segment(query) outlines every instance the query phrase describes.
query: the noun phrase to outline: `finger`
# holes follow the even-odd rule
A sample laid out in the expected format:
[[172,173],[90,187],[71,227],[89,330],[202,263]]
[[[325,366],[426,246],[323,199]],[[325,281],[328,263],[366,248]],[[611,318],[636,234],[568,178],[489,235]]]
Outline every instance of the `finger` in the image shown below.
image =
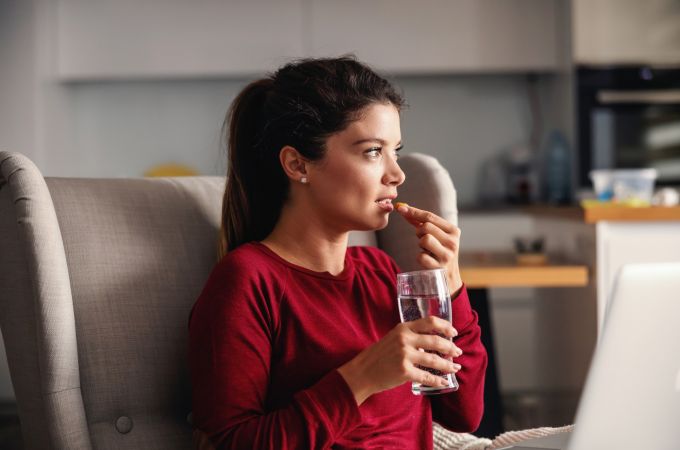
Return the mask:
[[418,382],[425,386],[447,386],[448,382],[445,378],[441,376],[435,375],[424,370],[414,367],[413,370],[412,381]]
[[408,221],[415,226],[417,226],[425,222],[430,222],[437,226],[448,233],[452,232],[454,227],[452,224],[439,216],[429,211],[419,209],[409,205],[401,204],[397,207],[397,211]]
[[428,253],[441,264],[445,264],[449,262],[453,256],[451,249],[444,247],[433,235],[427,234],[420,238],[419,242],[419,246],[427,253]]
[[416,235],[420,238],[427,234],[429,234],[433,236],[446,247],[454,251],[459,247],[460,233],[460,229],[454,226],[454,231],[451,233],[447,233],[437,226],[429,222],[425,222],[416,228]]
[[442,268],[442,264],[430,253],[425,250],[417,255],[417,262],[425,269],[435,269]]
[[422,334],[412,341],[412,345],[417,348],[422,348],[423,350],[436,352],[444,356],[451,357],[458,357],[462,355],[462,350],[454,344],[450,338],[445,338],[435,334],[429,335]]
[[413,381],[417,382],[425,386],[445,386],[449,383],[443,377],[435,375],[424,370],[416,367],[412,368],[412,374],[410,377]]
[[425,334],[438,333],[451,338],[458,335],[457,330],[452,326],[451,322],[436,316],[429,316],[411,322],[407,322],[407,326],[412,332],[420,334]]
[[440,356],[435,353],[423,352],[415,352],[412,358],[412,362],[417,365],[440,371],[444,373],[454,373],[460,370],[461,365],[454,363],[450,360]]

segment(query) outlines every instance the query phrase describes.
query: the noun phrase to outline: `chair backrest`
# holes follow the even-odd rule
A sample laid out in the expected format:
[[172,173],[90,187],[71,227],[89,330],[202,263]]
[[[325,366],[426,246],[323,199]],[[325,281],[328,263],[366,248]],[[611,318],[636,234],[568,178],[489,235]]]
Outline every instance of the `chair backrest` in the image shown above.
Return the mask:
[[[0,322],[22,425],[24,444],[27,449],[107,449],[111,448],[178,449],[191,447],[191,428],[187,420],[190,407],[190,386],[186,364],[188,313],[217,259],[217,243],[224,177],[197,177],[141,179],[44,178],[34,164],[21,154],[0,152]],[[455,191],[448,174],[434,158],[415,154],[402,157],[401,166],[412,181],[400,188],[400,200],[434,211],[456,223]],[[415,236],[404,221],[395,217],[387,228],[376,233],[352,234],[351,243],[379,244],[405,269],[415,268],[418,248]]]

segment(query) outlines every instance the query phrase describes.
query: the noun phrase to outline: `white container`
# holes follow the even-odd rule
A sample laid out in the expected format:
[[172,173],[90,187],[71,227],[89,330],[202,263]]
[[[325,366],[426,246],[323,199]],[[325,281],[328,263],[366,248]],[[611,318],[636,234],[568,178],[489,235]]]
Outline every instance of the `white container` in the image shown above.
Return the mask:
[[650,169],[624,169],[610,170],[606,169],[598,170],[594,170],[590,172],[590,177],[592,181],[597,199],[601,201],[614,201],[631,205],[637,205],[641,206],[650,204],[652,199],[655,182],[658,174],[656,169],[648,168]]
[[613,170],[602,169],[600,170],[594,170],[589,173],[597,199],[601,201],[608,201],[612,200],[614,195],[613,186]]

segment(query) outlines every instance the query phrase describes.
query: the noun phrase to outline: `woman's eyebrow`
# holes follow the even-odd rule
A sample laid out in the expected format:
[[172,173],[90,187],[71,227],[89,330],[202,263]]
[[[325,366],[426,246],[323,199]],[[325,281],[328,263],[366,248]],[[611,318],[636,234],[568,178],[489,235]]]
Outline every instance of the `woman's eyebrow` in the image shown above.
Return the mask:
[[[379,143],[384,146],[386,146],[387,144],[388,143],[384,140],[380,138],[364,138],[366,139],[361,139],[352,143],[353,146],[363,144],[369,142],[375,142]],[[397,147],[401,146],[403,142],[399,141],[397,144]]]

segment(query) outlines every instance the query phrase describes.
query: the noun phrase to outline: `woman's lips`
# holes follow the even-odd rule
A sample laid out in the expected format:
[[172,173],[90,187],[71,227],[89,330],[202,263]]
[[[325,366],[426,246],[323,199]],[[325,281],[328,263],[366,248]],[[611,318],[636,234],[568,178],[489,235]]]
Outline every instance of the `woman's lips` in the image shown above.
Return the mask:
[[379,207],[385,211],[390,212],[394,210],[394,207],[392,203],[391,199],[384,199],[376,201],[376,203]]

